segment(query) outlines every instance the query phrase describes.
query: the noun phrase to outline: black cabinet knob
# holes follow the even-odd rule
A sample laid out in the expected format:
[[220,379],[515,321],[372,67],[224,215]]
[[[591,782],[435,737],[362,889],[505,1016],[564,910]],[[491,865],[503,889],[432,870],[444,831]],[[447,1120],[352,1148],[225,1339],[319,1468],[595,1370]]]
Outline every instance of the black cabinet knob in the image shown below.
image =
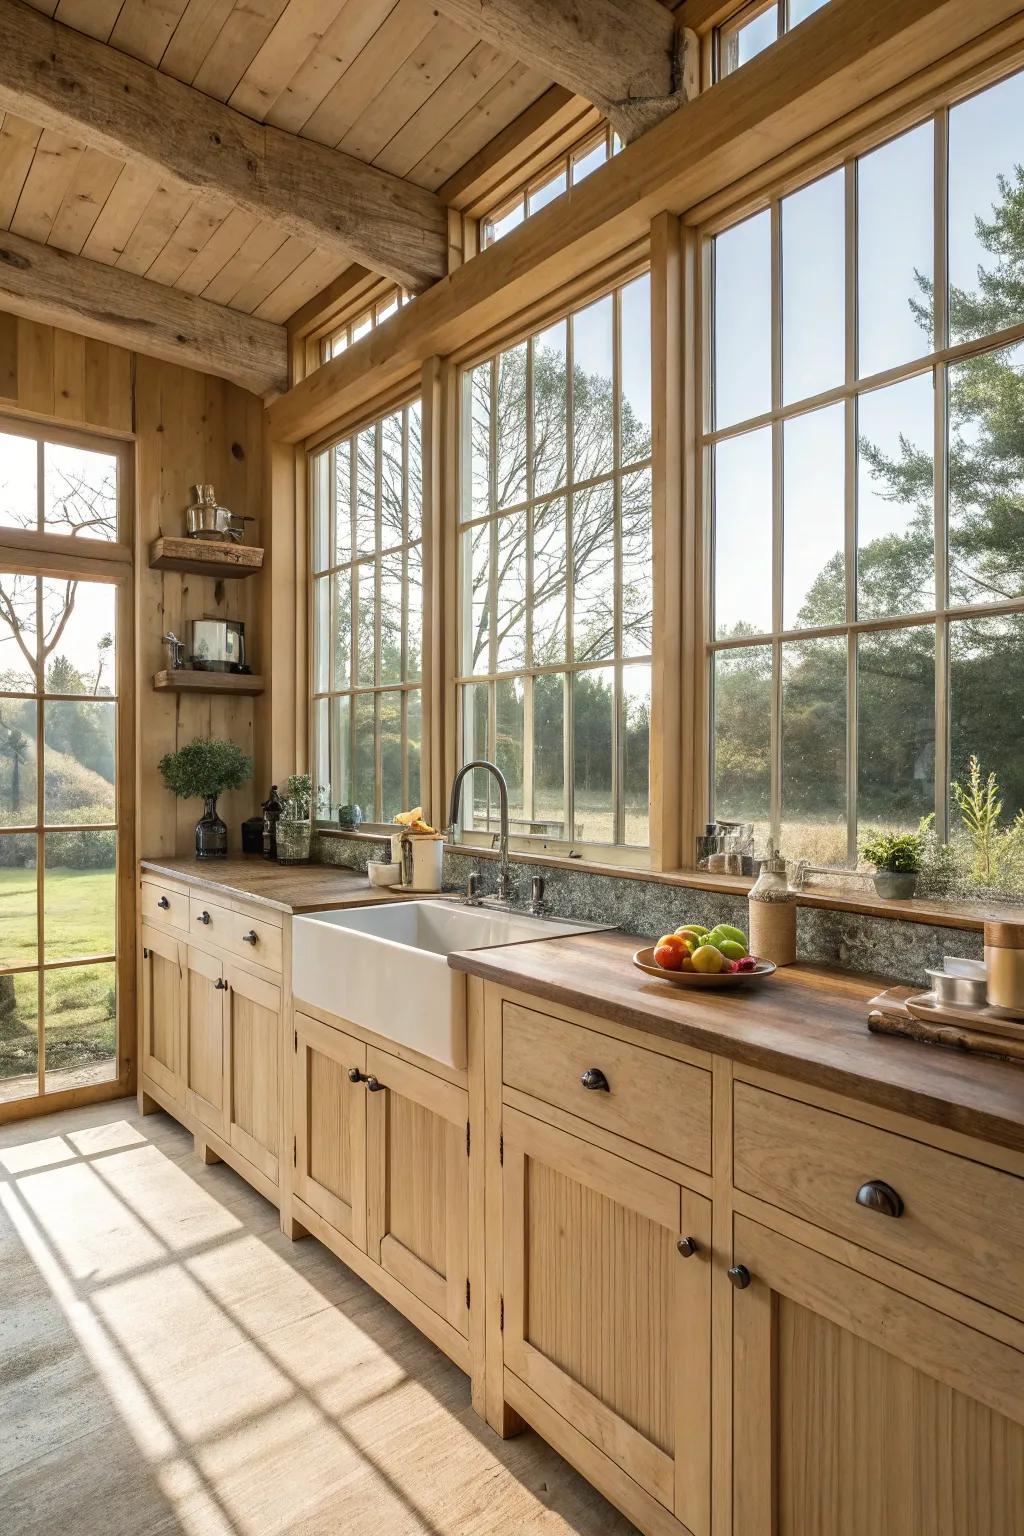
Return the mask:
[[584,1071],[580,1080],[581,1084],[585,1089],[610,1092],[610,1085],[601,1068],[591,1067]]
[[165,910],[169,909],[170,905],[169,899],[162,895],[158,900],[157,903],[158,908]]
[[899,1218],[905,1210],[903,1199],[892,1186],[882,1180],[870,1180],[862,1185],[856,1195],[856,1203],[865,1208],[892,1218]]
[[696,1240],[690,1236],[683,1236],[678,1239],[676,1244],[678,1253],[682,1256],[686,1258],[693,1256],[698,1252],[699,1246]]
[[242,936],[243,942],[255,946],[258,942],[258,935],[255,930],[250,930],[248,933]]
[[365,1080],[368,1091],[374,1093],[383,1091],[385,1087],[374,1075],[368,1075]]
[[220,990],[228,990],[228,983],[222,978],[218,978],[215,983],[215,989]]
[[727,1270],[728,1277],[733,1285],[738,1289],[745,1289],[750,1285],[752,1276],[746,1266],[742,1265],[734,1265]]
[[211,921],[210,913],[204,910],[198,915],[197,920],[205,925],[209,925]]
[[365,1075],[357,1067],[353,1067],[348,1070],[347,1076],[350,1082],[356,1084],[366,1081]]

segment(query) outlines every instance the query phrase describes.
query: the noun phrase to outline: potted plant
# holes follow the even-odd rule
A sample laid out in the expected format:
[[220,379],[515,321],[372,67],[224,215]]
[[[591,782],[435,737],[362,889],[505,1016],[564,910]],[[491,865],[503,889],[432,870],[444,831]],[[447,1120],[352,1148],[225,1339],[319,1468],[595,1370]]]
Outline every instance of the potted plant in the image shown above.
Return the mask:
[[226,858],[227,854],[227,827],[217,812],[217,799],[220,794],[238,788],[252,777],[253,762],[236,744],[224,739],[195,738],[192,742],[160,759],[159,770],[167,786],[178,798],[203,798],[204,812],[195,829],[196,855],[198,859]]
[[[277,856],[280,863],[296,863],[309,861],[311,848],[313,787],[309,774],[293,774],[287,779],[285,807],[277,826]],[[318,787],[316,795],[318,811],[322,811],[325,795],[324,787]]]
[[861,845],[861,856],[875,868],[874,883],[877,894],[884,899],[910,899],[915,893],[919,874],[922,867],[923,839],[921,832],[903,833],[890,833],[878,831],[868,835]]

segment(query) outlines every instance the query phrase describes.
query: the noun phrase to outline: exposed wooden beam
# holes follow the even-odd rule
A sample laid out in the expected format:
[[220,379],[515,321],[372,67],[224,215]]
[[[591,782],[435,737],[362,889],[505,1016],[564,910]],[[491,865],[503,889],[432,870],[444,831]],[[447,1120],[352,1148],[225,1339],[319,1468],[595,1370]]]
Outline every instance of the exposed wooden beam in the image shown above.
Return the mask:
[[597,105],[627,143],[667,116],[695,91],[698,59],[670,13],[658,0],[594,0],[566,5],[563,0],[436,0],[438,8],[464,27]]
[[0,233],[0,309],[225,378],[260,396],[278,393],[287,387],[286,329],[114,268],[5,232]]
[[916,101],[940,83],[1011,45],[1024,59],[1024,11],[1019,0],[909,0],[833,0],[765,53],[692,102],[584,181],[297,385],[268,410],[269,430],[277,438],[294,442],[332,426],[395,386],[432,354],[444,356],[510,320],[648,234],[653,217],[664,211],[683,214],[752,173],[771,176],[773,162],[814,150],[806,145],[815,135],[839,143],[862,122]]
[[227,200],[293,236],[352,261],[360,261],[416,292],[447,272],[447,214],[438,196],[345,154],[254,121],[152,67],[46,17],[16,0],[0,0],[0,107],[116,158],[145,167],[167,184]]

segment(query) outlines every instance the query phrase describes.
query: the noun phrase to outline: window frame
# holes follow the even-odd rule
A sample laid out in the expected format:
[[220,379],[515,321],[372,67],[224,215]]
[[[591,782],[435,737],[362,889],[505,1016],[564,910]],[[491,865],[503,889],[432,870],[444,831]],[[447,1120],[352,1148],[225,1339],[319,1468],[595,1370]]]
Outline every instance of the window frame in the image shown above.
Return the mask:
[[[701,638],[702,738],[695,770],[703,777],[703,808],[708,820],[714,819],[714,657],[723,650],[770,646],[772,665],[770,732],[770,823],[776,841],[782,818],[782,645],[833,636],[847,639],[846,708],[846,862],[835,869],[855,869],[858,861],[858,761],[857,636],[896,630],[935,626],[935,720],[934,825],[943,841],[950,826],[950,625],[958,620],[1024,614],[1024,597],[973,606],[949,601],[947,535],[948,372],[958,362],[1024,342],[1024,321],[967,342],[950,344],[948,302],[949,116],[957,106],[1023,71],[1018,59],[972,71],[936,94],[929,104],[907,108],[759,188],[744,199],[703,218],[695,209],[698,245],[698,389],[696,393],[697,493],[704,547],[700,584],[702,612],[697,631]],[[890,385],[931,375],[934,387],[932,434],[935,580],[936,602],[930,610],[881,618],[857,618],[857,401]],[[931,122],[934,154],[932,233],[935,303],[931,348],[909,361],[863,378],[857,378],[857,160]],[[785,422],[840,403],[845,410],[844,536],[847,619],[842,623],[788,631],[782,624],[783,430]],[[845,302],[844,376],[841,385],[784,405],[781,371],[782,348],[781,203],[786,197],[841,169],[844,178]],[[760,634],[719,640],[714,636],[714,445],[766,427],[772,432],[772,628]],[[714,237],[767,209],[771,220],[771,409],[717,430],[714,425]]]
[[591,129],[558,154],[547,161],[542,168],[520,182],[517,187],[479,217],[479,249],[483,251],[500,242],[504,236],[488,238],[488,231],[518,206],[523,210],[520,224],[528,222],[532,215],[529,206],[530,197],[562,173],[566,178],[565,193],[573,188],[573,167],[601,144],[605,145],[606,152],[605,165],[618,153],[618,138],[611,125],[606,123],[597,129]]

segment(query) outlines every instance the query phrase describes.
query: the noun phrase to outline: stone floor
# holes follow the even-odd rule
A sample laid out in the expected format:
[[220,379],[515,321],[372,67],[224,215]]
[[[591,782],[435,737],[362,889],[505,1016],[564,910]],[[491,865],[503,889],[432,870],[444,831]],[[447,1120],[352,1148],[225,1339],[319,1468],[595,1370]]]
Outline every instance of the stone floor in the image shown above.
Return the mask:
[[160,1533],[323,1536],[630,1536],[634,1529],[531,1432],[503,1444],[472,1412],[466,1378],[401,1316],[311,1238],[293,1245],[279,1232],[276,1210],[223,1165],[204,1166],[193,1156],[191,1136],[163,1113],[140,1119],[131,1099],[0,1127],[0,1529],[4,1536],[150,1536]]

